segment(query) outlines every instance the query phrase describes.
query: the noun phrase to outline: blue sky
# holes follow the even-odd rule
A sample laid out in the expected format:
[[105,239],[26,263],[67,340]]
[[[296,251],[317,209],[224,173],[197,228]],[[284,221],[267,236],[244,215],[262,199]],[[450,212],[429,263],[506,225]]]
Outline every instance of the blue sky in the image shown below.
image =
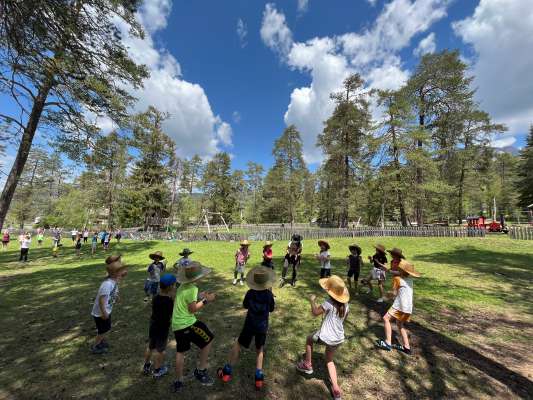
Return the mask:
[[[360,72],[370,87],[398,88],[409,76],[422,53],[457,47],[476,75],[477,99],[496,121],[509,125],[509,132],[495,139],[495,146],[513,145],[522,147],[528,126],[533,122],[533,51],[525,51],[533,48],[533,1],[509,0],[292,0],[269,2],[255,0],[217,1],[198,0],[192,1],[146,0],[138,15],[147,33],[145,40],[123,38],[134,59],[149,66],[152,75],[141,91],[132,91],[140,99],[134,111],[140,111],[152,104],[172,115],[163,127],[178,144],[179,156],[189,156],[198,153],[207,158],[222,149],[233,154],[233,168],[245,168],[249,159],[269,167],[272,163],[271,150],[274,141],[288,124],[295,124],[302,134],[306,159],[314,169],[322,156],[314,144],[323,122],[331,113],[333,106],[328,98],[329,93],[337,89],[349,73]],[[114,126],[105,117],[99,117],[98,122],[105,132]],[[15,150],[10,147],[3,163],[9,165]]]

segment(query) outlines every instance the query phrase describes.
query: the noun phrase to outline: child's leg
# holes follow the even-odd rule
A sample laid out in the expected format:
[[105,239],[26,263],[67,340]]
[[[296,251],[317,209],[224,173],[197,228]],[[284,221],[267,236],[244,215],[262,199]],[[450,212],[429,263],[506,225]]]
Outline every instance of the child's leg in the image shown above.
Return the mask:
[[241,272],[240,274],[240,278],[243,283],[244,281],[244,272]]
[[383,317],[384,324],[385,340],[388,345],[392,345],[392,332],[391,319],[393,319],[389,313],[386,313]]
[[325,277],[326,270],[324,269],[326,268],[321,268],[320,273],[320,277],[321,279]]
[[326,346],[325,354],[327,370],[328,370],[329,377],[331,381],[332,386],[332,390],[335,392],[340,392],[340,388],[338,385],[336,369],[335,365],[333,360],[335,352],[335,347]]
[[258,370],[262,370],[263,368],[264,351],[264,347],[262,345],[261,347],[256,349],[256,369]]
[[306,347],[305,362],[309,365],[313,364],[312,363],[313,340],[313,336],[311,335],[310,334],[307,338],[306,343]]
[[233,366],[238,362],[241,348],[240,349],[240,345],[237,340],[233,345],[229,355],[228,362],[231,366]]
[[147,346],[144,353],[144,363],[146,364],[150,362],[151,358],[152,352],[149,347],[150,346]]
[[161,368],[164,363],[165,355],[165,351],[159,352],[160,351],[156,351],[154,359],[154,368],[157,369]]
[[197,369],[203,370],[207,368],[208,360],[209,353],[213,342],[211,341],[210,343],[200,350],[199,361],[199,368]]
[[183,382],[183,375],[184,357],[184,353],[176,352],[176,366],[175,364],[176,380],[179,381]]
[[380,293],[380,298],[383,298],[384,296],[383,280],[378,280],[378,286]]
[[284,261],[282,273],[282,279],[285,279],[288,269],[288,261],[286,258]]
[[350,290],[351,289],[352,289],[351,277],[349,273],[347,276],[347,284]]
[[409,349],[410,349],[410,345],[407,331],[404,326],[403,322],[396,320],[397,326],[402,338],[402,344],[404,348]]
[[295,281],[296,283],[297,271],[298,264],[293,264],[292,267],[292,280],[293,284]]
[[237,280],[238,272],[237,266],[234,271],[234,279]]
[[103,342],[105,341],[105,334],[97,334],[95,338],[95,340],[94,345],[97,346]]

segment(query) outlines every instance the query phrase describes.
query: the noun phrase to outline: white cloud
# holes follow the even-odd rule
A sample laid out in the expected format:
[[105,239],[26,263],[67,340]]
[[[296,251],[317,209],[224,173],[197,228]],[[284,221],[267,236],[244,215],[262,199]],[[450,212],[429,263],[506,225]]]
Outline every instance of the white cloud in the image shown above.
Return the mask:
[[507,147],[512,145],[516,142],[516,138],[512,136],[506,136],[497,139],[493,139],[491,142],[491,146],[495,148],[502,148]]
[[150,77],[144,81],[144,87],[137,90],[130,89],[138,101],[134,107],[134,111],[139,112],[145,111],[149,106],[153,106],[163,112],[169,113],[170,117],[163,124],[164,131],[176,142],[178,154],[184,156],[195,154],[206,157],[211,156],[220,150],[220,146],[231,146],[231,126],[213,113],[206,93],[199,84],[189,82],[183,79],[178,61],[165,48],[157,48],[152,37],[153,33],[166,26],[171,4],[169,0],[146,0],[140,10],[138,17],[145,27],[147,32],[144,39],[133,38],[129,36],[123,25],[123,41],[128,48],[131,56],[136,62],[145,64],[150,71]]
[[306,12],[308,8],[308,4],[309,0],[298,0],[297,4],[297,8],[298,12],[302,13]]
[[315,147],[317,135],[322,131],[324,122],[331,114],[334,109],[334,105],[329,96],[331,92],[340,90],[344,79],[349,75],[356,72],[360,73],[369,87],[383,89],[397,89],[407,80],[409,73],[403,67],[398,53],[410,44],[413,37],[427,30],[433,23],[446,15],[447,0],[393,0],[385,6],[373,25],[359,33],[354,32],[332,37],[314,38],[304,42],[293,42],[292,34],[286,23],[285,16],[270,3],[265,8],[261,30],[261,36],[265,44],[277,53],[289,67],[309,74],[312,80],[309,86],[294,89],[284,118],[286,125],[294,124],[301,133],[304,143],[304,155],[307,162],[318,162],[321,158],[321,151]]
[[248,33],[247,27],[245,22],[240,18],[239,18],[237,22],[237,24],[236,31],[239,38],[239,40],[241,47],[245,47],[247,44],[246,38]]
[[533,80],[530,75],[533,70],[533,7],[533,1],[515,0],[481,0],[472,16],[453,24],[454,31],[461,37],[464,42],[472,45],[477,57],[473,60],[472,72],[475,77],[474,84],[477,89],[476,97],[483,109],[491,114],[496,121],[508,124],[511,133],[526,133],[529,125],[533,120]]
[[435,35],[434,31],[420,41],[418,46],[413,50],[413,54],[416,56],[420,57],[426,54],[434,53],[436,49]]
[[241,115],[238,111],[234,111],[232,114],[232,118],[234,123],[238,124],[242,120],[242,116]]
[[262,25],[260,30],[260,34],[263,41],[268,47],[277,52],[280,56],[284,57],[288,54],[293,43],[292,34],[286,23],[285,16],[283,13],[278,12],[273,3],[267,3],[263,14]]

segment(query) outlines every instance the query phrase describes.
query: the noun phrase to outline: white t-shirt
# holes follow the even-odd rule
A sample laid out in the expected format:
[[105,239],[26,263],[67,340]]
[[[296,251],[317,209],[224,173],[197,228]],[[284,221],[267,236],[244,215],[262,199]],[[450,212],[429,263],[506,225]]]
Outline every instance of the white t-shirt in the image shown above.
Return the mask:
[[117,282],[110,278],[108,278],[102,282],[98,291],[93,307],[91,315],[95,317],[102,317],[101,311],[99,305],[99,298],[104,295],[104,301],[106,313],[109,315],[111,314],[113,306],[117,299],[119,291]]
[[21,242],[21,249],[28,249],[30,248],[31,240],[32,239],[23,238]]
[[83,233],[83,237],[86,238],[88,238],[89,234],[89,232],[88,231],[84,231]]
[[71,232],[71,236],[76,236],[78,233],[78,231],[76,230],[72,230]]
[[392,307],[397,310],[405,313],[412,314],[413,306],[413,282],[411,278],[405,278],[397,277],[399,284],[398,293],[393,303]]
[[327,251],[322,251],[319,256],[321,265],[321,268],[330,269],[331,269],[331,265],[329,257],[330,256],[329,251],[325,250]]
[[335,307],[330,299],[328,299],[321,305],[325,312],[325,313],[319,333],[319,339],[328,345],[334,346],[341,344],[344,340],[344,330],[343,323],[348,313],[349,305],[345,303],[345,314],[343,318],[340,318]]

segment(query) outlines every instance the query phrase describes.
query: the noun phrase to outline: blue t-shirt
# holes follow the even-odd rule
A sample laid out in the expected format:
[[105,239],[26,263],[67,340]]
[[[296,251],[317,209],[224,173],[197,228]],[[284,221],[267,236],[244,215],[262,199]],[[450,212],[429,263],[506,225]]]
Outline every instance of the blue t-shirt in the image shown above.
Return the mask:
[[250,288],[246,294],[243,303],[243,307],[248,310],[245,321],[245,326],[254,332],[259,333],[267,333],[268,327],[269,313],[273,311],[275,306],[274,298],[272,292],[268,290],[264,290],[258,291]]

